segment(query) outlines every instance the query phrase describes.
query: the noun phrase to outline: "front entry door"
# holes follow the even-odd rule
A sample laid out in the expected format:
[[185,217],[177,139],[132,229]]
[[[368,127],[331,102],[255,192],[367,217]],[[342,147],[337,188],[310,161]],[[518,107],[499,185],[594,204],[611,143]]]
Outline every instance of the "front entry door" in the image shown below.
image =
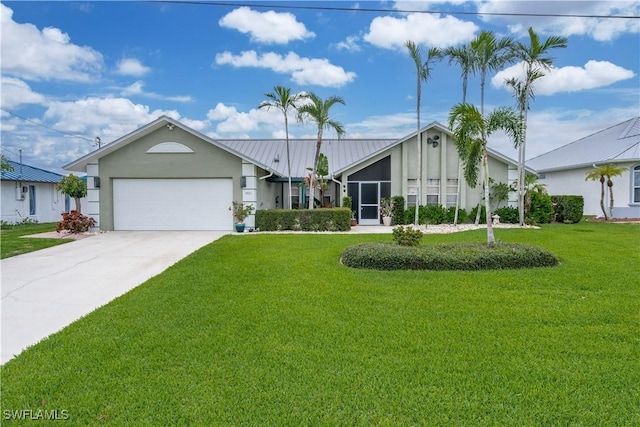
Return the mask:
[[379,225],[380,223],[379,211],[380,191],[380,182],[361,182],[359,185],[359,225]]

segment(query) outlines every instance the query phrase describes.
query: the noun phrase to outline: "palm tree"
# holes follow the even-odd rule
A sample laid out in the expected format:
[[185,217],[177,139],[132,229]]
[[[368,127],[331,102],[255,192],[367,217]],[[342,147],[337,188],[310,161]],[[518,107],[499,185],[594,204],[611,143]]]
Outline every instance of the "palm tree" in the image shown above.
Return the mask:
[[[484,99],[487,73],[501,68],[506,64],[512,61],[513,57],[512,50],[513,40],[508,37],[497,39],[492,31],[482,31],[470,44],[472,52],[473,64],[472,70],[479,72],[480,76],[481,102],[480,114],[484,117]],[[478,209],[478,213],[476,217],[476,226],[479,220],[480,209]],[[487,135],[481,135],[485,145],[487,140]]]
[[276,85],[273,92],[264,94],[268,100],[262,102],[259,106],[260,109],[265,108],[269,110],[272,108],[276,108],[283,112],[284,117],[286,138],[286,151],[288,174],[288,205],[290,210],[292,207],[292,194],[291,171],[288,123],[288,110],[297,110],[298,106],[307,96],[305,93],[299,93],[292,95],[290,88]]
[[600,204],[605,220],[609,220],[605,208],[604,200],[605,194],[604,183],[607,182],[607,187],[609,188],[610,202],[610,206],[609,213],[612,218],[613,216],[614,198],[612,188],[613,186],[612,177],[620,176],[626,169],[622,167],[617,167],[612,164],[598,166],[594,165],[594,168],[587,172],[585,179],[594,181],[599,180],[601,184],[601,195]]
[[[443,51],[444,55],[449,56],[449,64],[454,62],[460,65],[461,69],[462,85],[462,104],[466,103],[467,86],[469,74],[473,72],[474,62],[473,54],[474,54],[470,44],[457,48],[453,47],[448,48]],[[460,202],[460,193],[462,177],[462,161],[460,158],[458,165],[457,192],[454,220],[454,226],[457,226]]]
[[545,75],[544,71],[548,71],[553,63],[553,59],[547,55],[549,50],[557,48],[566,48],[568,40],[564,37],[552,36],[541,42],[539,37],[530,26],[528,30],[529,38],[529,46],[519,42],[514,45],[513,52],[515,58],[521,60],[524,68],[524,80],[514,78],[508,79],[505,83],[512,88],[516,99],[521,121],[522,131],[520,132],[521,140],[516,142],[519,149],[518,176],[519,185],[518,190],[519,225],[524,225],[524,208],[525,158],[527,123],[527,118],[531,100],[535,98],[534,87],[534,82]]
[[314,93],[309,93],[308,98],[310,102],[298,107],[298,113],[297,118],[300,123],[310,121],[316,123],[317,127],[317,135],[316,148],[313,165],[312,174],[309,185],[309,209],[313,209],[314,194],[313,189],[313,177],[317,176],[318,162],[322,143],[323,131],[325,128],[335,130],[339,139],[344,135],[345,131],[341,123],[330,118],[330,108],[336,104],[346,105],[344,101],[340,96],[333,96],[323,101],[319,96]]
[[464,173],[467,184],[472,187],[478,186],[479,164],[482,163],[482,170],[487,231],[487,243],[491,245],[495,244],[495,237],[493,231],[490,204],[490,193],[487,145],[487,136],[499,129],[503,130],[512,140],[517,140],[520,128],[517,113],[509,108],[502,108],[494,110],[486,118],[473,104],[463,103],[453,107],[449,115],[449,127],[453,133],[456,148],[464,165]]
[[416,97],[417,127],[416,137],[417,139],[417,177],[416,181],[417,187],[416,205],[414,223],[417,226],[419,222],[419,209],[421,198],[422,188],[421,184],[422,166],[422,150],[420,110],[422,86],[422,81],[426,82],[429,78],[432,70],[432,66],[435,61],[442,59],[442,52],[437,48],[433,47],[428,50],[427,56],[427,60],[423,63],[420,51],[420,47],[412,41],[408,40],[405,44],[416,67],[417,82]]

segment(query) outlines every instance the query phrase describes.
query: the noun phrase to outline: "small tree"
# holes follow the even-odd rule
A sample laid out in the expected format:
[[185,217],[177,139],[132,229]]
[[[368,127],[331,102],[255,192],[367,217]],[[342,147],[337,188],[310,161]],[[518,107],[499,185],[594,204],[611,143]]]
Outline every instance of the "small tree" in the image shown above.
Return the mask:
[[622,167],[617,167],[611,163],[606,165],[596,166],[586,174],[585,180],[590,180],[594,181],[599,180],[601,184],[601,195],[600,204],[605,220],[609,220],[605,208],[604,199],[605,195],[604,184],[606,180],[609,189],[610,203],[609,213],[612,218],[613,212],[614,200],[612,188],[613,186],[612,177],[620,176],[626,169]]
[[0,171],[4,172],[5,171],[13,171],[14,169],[12,165],[9,162],[6,156],[4,155],[0,155]]
[[87,184],[85,180],[77,176],[71,174],[67,176],[64,176],[61,180],[57,185],[56,189],[63,194],[68,196],[74,198],[76,208],[75,210],[79,213],[81,213],[81,203],[80,199],[87,196]]

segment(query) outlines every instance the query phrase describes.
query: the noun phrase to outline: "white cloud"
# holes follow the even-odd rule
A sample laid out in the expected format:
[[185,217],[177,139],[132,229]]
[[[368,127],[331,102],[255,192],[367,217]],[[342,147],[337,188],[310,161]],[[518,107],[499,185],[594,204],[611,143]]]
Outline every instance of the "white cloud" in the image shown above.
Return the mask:
[[148,98],[153,99],[163,100],[175,102],[192,102],[194,101],[192,97],[187,95],[171,96],[166,96],[162,95],[152,92],[146,92],[143,88],[145,84],[143,81],[137,81],[122,90],[120,94],[123,96],[139,96]]
[[307,30],[304,24],[297,21],[296,17],[290,13],[277,13],[273,11],[269,11],[263,13],[252,10],[248,7],[241,7],[229,13],[219,20],[219,26],[237,30],[245,34],[250,34],[252,41],[260,43],[273,44],[285,44],[293,40],[302,40],[315,37],[315,33]]
[[456,45],[471,40],[479,29],[477,25],[471,22],[463,21],[452,16],[441,17],[438,15],[414,13],[401,17],[386,16],[374,18],[370,24],[369,31],[364,37],[366,41],[376,46],[388,49],[396,49],[403,46],[407,40],[411,40],[418,44],[423,44],[429,46],[444,47]]
[[344,50],[352,52],[360,51],[361,49],[358,43],[360,39],[357,35],[346,36],[346,39],[335,44],[335,47],[339,50]]
[[0,15],[2,63],[3,73],[10,74],[26,80],[58,80],[88,82],[102,70],[103,62],[102,54],[88,47],[82,47],[71,43],[69,35],[56,28],[48,27],[40,31],[35,25],[15,23],[12,18],[13,10],[0,3]]
[[357,75],[353,72],[347,72],[342,67],[331,64],[327,59],[304,58],[291,51],[285,56],[271,52],[259,55],[254,50],[242,52],[239,56],[227,51],[216,55],[215,62],[219,65],[231,65],[238,68],[243,67],[250,67],[270,69],[275,72],[285,74],[290,74],[293,81],[300,85],[310,84],[328,87],[339,87],[354,80]]
[[[216,137],[227,138],[245,138],[269,135],[276,129],[282,129],[283,125],[283,120],[282,113],[276,109],[251,109],[247,112],[239,112],[235,106],[228,106],[223,103],[218,103],[214,109],[208,110],[207,119],[219,122],[215,127]],[[296,119],[292,116],[289,123],[294,123]]]
[[[614,19],[547,16],[543,17],[529,16],[496,16],[484,15],[483,19],[489,22],[507,25],[513,34],[524,35],[530,25],[540,34],[551,34],[568,37],[574,35],[586,35],[598,41],[611,41],[626,33],[640,33],[640,27],[635,19]],[[625,15],[638,16],[640,9],[638,2],[632,1],[546,1],[544,5],[544,13],[562,15],[600,15],[604,16],[619,15]],[[493,13],[537,14],[541,13],[541,6],[539,1],[513,1],[489,0],[478,4],[478,12]]]
[[[546,95],[551,95],[556,93],[569,92],[573,92],[607,86],[617,82],[631,78],[635,76],[634,72],[623,68],[607,61],[600,61],[590,60],[583,67],[567,66],[546,71],[546,75],[535,82],[535,94]],[[513,77],[523,79],[524,74],[522,64],[517,64],[499,72],[492,78],[491,82],[492,86],[497,88],[504,87],[504,80]]]
[[118,74],[139,77],[143,76],[147,74],[151,71],[151,68],[144,66],[138,59],[132,58],[123,58],[118,62],[116,71]]
[[2,108],[10,110],[25,104],[43,104],[45,101],[45,97],[39,93],[33,92],[27,83],[19,79],[7,77],[0,77],[0,104]]

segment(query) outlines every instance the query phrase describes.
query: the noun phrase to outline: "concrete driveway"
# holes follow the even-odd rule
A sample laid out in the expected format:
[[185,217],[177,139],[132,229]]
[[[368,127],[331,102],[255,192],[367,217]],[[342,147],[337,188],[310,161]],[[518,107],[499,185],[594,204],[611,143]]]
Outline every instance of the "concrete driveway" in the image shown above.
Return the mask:
[[189,254],[228,233],[209,231],[146,231],[142,232],[107,232],[73,242],[6,259],[0,262],[2,283],[1,312],[1,350],[0,363],[4,363],[18,354],[23,350],[128,291],[161,272]]

